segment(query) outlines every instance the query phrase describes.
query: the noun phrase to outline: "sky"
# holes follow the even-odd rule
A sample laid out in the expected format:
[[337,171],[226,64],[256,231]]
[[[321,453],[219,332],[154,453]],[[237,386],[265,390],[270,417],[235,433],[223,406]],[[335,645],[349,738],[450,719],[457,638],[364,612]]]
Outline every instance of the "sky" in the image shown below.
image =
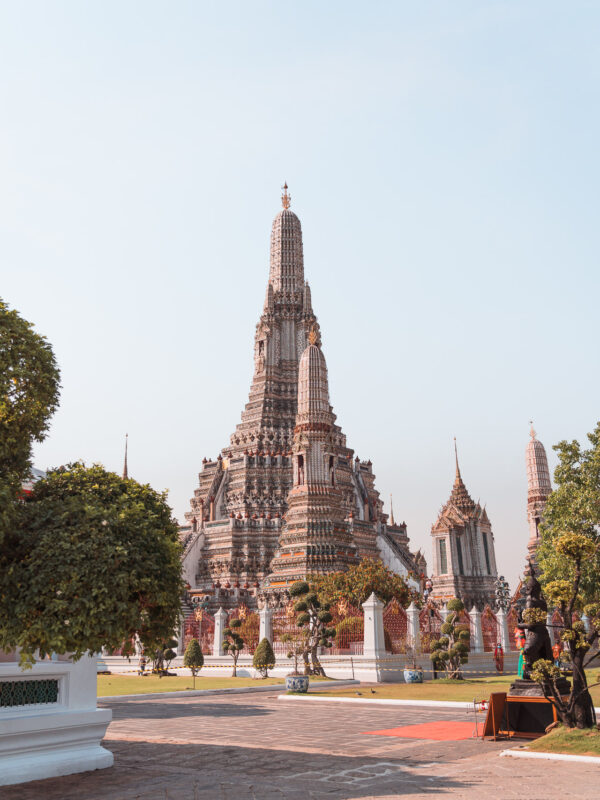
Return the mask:
[[286,179],[304,232],[305,264],[329,369],[331,402],[351,446],[362,459],[371,459],[384,500],[393,492],[395,519],[407,521],[412,548],[423,548],[431,564],[430,528],[452,488],[456,435],[462,476],[473,498],[485,504],[494,529],[498,567],[513,586],[524,565],[527,538],[525,453],[531,418],[554,469],[552,445],[563,439],[584,439],[600,417],[598,219],[600,115],[600,8],[596,2],[468,2],[246,2],[35,2],[0,2],[0,295],[51,341],[62,373],[62,398],[47,440],[35,448],[35,466],[45,468],[80,459],[121,471],[125,432],[129,433],[129,475],[168,493],[176,516],[183,520],[204,456],[216,457],[239,421],[252,379],[254,329],[260,315],[267,281],[270,225],[280,206],[281,186]]

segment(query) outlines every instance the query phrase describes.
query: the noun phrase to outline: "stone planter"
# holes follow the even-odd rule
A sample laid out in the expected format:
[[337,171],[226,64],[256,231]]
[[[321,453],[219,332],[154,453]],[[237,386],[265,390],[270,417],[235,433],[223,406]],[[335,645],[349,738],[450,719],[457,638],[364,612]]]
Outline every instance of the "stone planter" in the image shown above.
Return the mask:
[[403,674],[404,676],[404,681],[407,683],[423,683],[423,671],[419,668],[404,668]]
[[309,675],[288,675],[285,679],[286,690],[289,692],[306,693],[309,685]]

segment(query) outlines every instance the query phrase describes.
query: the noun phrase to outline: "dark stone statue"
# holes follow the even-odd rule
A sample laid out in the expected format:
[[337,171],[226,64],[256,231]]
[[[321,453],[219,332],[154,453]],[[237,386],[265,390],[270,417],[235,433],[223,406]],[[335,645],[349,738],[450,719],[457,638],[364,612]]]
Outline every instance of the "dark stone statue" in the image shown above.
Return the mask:
[[[529,561],[528,577],[525,586],[525,602],[524,609],[519,610],[517,625],[526,631],[526,637],[523,652],[524,665],[523,678],[516,681],[512,684],[509,691],[509,695],[544,696],[541,686],[532,680],[531,675],[534,663],[540,659],[547,659],[553,662],[552,646],[545,619],[538,622],[526,622],[523,617],[526,610],[531,609],[538,609],[547,615],[547,604],[542,595],[541,585],[535,576],[535,571],[533,564]],[[570,691],[570,687],[566,679],[560,678],[559,683],[566,694]]]

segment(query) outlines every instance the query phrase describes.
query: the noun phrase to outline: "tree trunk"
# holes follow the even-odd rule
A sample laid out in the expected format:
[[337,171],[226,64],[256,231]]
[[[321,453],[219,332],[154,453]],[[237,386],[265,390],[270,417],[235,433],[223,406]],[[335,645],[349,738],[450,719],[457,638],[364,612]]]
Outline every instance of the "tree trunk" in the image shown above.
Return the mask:
[[326,678],[325,672],[323,667],[319,661],[317,651],[318,646],[316,643],[311,649],[312,671],[314,675],[319,675]]
[[584,728],[591,728],[594,724],[593,701],[587,689],[587,681],[583,666],[584,654],[581,650],[577,650],[573,658],[573,677],[572,696],[576,698],[569,706],[572,711],[572,723],[571,727]]

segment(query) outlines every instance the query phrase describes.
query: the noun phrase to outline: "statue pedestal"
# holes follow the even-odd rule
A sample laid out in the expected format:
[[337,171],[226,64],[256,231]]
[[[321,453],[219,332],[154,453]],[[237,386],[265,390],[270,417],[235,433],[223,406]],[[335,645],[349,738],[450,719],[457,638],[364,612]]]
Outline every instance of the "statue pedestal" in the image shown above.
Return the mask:
[[[544,698],[543,690],[540,684],[531,680],[525,679],[517,679],[510,687],[508,693],[508,697],[531,697]],[[557,680],[557,687],[561,696],[570,695],[571,687],[566,678],[562,677]]]

